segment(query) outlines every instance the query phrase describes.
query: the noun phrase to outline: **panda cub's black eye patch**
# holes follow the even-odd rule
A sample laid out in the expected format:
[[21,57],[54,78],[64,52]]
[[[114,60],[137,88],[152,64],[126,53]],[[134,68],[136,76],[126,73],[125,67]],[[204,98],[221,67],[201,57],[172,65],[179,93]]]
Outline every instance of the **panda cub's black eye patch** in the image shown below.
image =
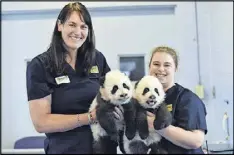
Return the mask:
[[118,86],[116,85],[112,88],[111,93],[114,94],[115,94],[118,89]]
[[123,87],[129,90],[130,88],[124,83],[123,82]]
[[149,93],[149,88],[145,88],[142,95],[145,95],[148,91]]
[[158,89],[156,88],[154,89],[157,94],[159,95]]

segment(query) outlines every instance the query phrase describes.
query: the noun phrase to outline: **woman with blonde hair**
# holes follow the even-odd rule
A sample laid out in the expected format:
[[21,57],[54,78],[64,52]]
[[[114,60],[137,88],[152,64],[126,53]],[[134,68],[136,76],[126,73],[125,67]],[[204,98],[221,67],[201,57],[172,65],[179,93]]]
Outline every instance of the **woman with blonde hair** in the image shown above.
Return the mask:
[[195,154],[204,154],[201,147],[204,141],[204,137],[207,132],[206,115],[206,109],[204,104],[200,98],[190,90],[186,88],[175,82],[175,74],[178,68],[178,55],[174,49],[166,46],[159,46],[153,50],[150,60],[149,67],[149,74],[154,76],[158,78],[163,86],[164,90],[166,93],[165,101],[167,105],[168,109],[171,113],[173,118],[172,124],[162,129],[158,129],[158,125],[157,121],[160,121],[160,117],[159,114],[155,116],[151,113],[148,113],[148,123],[150,127],[155,129],[163,138],[161,142],[162,146],[170,153]]

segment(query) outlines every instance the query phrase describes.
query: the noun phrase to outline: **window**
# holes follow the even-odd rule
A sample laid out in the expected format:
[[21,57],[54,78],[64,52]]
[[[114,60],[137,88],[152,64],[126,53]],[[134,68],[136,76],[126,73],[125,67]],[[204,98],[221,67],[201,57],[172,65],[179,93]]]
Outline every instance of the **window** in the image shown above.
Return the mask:
[[119,56],[119,60],[120,68],[121,71],[128,75],[131,81],[137,81],[141,79],[145,74],[145,67],[144,56],[135,56],[129,55],[131,56]]

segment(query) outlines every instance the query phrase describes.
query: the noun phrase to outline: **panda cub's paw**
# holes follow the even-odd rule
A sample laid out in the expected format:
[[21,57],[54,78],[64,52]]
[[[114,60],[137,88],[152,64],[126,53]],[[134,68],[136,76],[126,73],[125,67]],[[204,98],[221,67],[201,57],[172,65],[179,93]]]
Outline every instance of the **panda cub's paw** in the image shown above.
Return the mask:
[[136,128],[130,129],[126,128],[125,133],[126,137],[130,140],[132,140],[135,136],[136,132]]
[[149,135],[149,131],[142,131],[138,133],[140,134],[139,135],[141,139],[145,140]]
[[162,103],[155,113],[156,117],[154,121],[154,127],[157,131],[158,130],[168,127],[172,122],[172,116],[170,112],[168,110],[165,103]]

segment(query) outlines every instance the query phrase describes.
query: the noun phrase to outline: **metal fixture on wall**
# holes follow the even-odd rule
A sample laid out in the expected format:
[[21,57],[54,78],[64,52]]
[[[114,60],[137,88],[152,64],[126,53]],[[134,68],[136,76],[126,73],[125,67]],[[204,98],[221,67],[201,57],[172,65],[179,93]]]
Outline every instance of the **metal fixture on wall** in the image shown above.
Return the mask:
[[197,10],[197,3],[195,0],[195,17],[196,31],[196,38],[197,52],[198,67],[198,84],[201,85],[201,80],[200,65],[200,48],[199,39],[198,24],[198,17],[197,13],[198,15]]
[[223,116],[222,125],[222,127],[224,131],[226,134],[225,140],[228,145],[228,148],[232,147],[230,145],[230,140],[229,125],[229,117],[226,111]]
[[195,0],[194,4],[195,2],[195,16],[196,32],[196,39],[197,51],[198,69],[198,84],[195,88],[196,93],[202,100],[205,96],[204,95],[204,88],[201,81],[200,60],[200,48],[199,39],[198,24],[197,6],[197,2]]

